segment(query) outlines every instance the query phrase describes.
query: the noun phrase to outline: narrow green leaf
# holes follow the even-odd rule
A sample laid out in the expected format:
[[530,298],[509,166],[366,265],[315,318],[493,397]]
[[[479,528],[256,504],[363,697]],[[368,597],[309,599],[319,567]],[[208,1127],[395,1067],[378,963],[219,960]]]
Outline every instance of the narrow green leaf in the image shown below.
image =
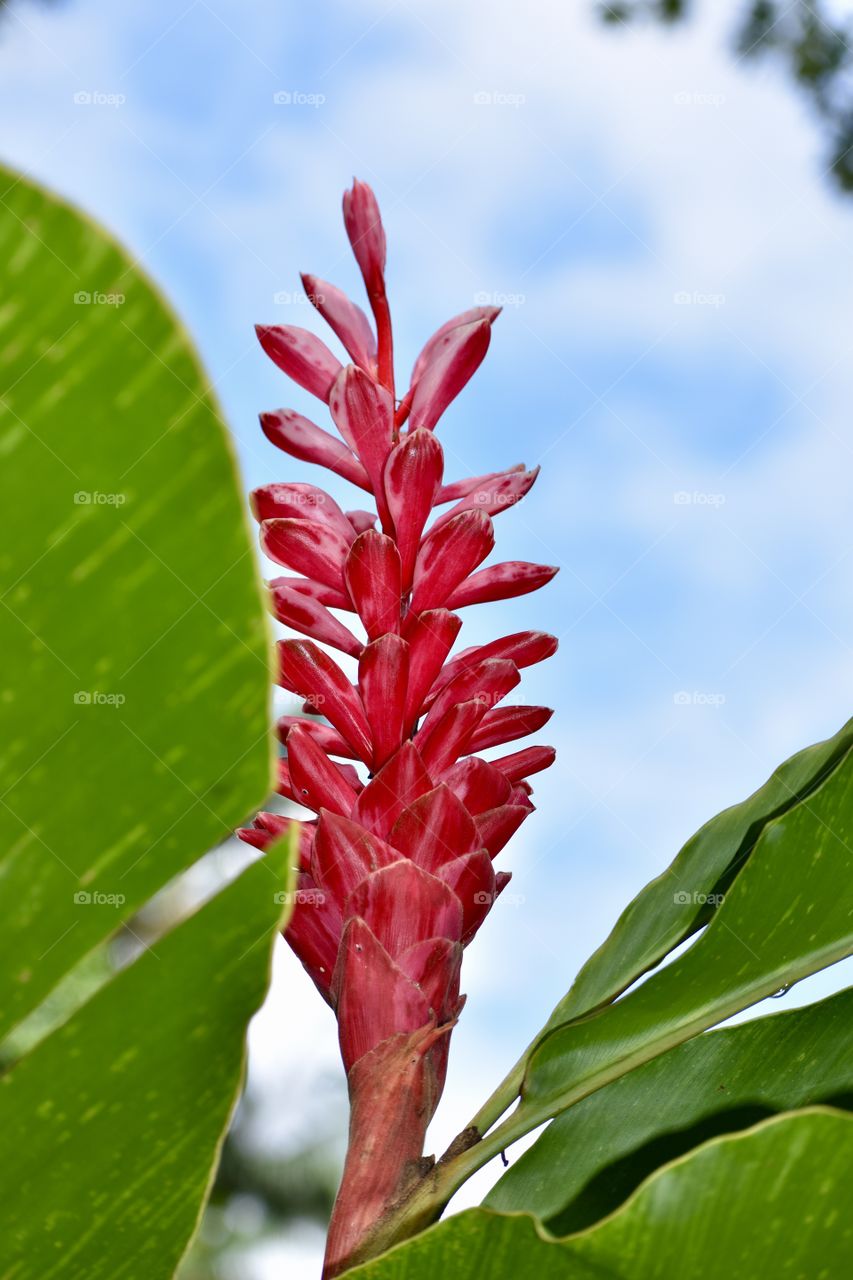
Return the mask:
[[437,1276],[452,1276],[454,1280],[684,1280],[755,1280],[759,1277],[789,1276],[798,1280],[831,1280],[849,1274],[853,1261],[853,1225],[849,1212],[849,1189],[853,1163],[853,1117],[825,1108],[816,1108],[769,1119],[755,1128],[715,1140],[655,1173],[619,1211],[590,1229],[557,1241],[527,1215],[503,1215],[479,1208],[454,1216],[374,1260],[347,1273],[348,1280],[432,1280]]
[[613,1005],[547,1035],[528,1063],[519,1108],[510,1121],[516,1132],[544,1120],[648,1060],[782,988],[853,952],[853,901],[845,889],[853,879],[853,760],[849,755],[808,798],[765,826],[754,850],[703,933],[686,952]]
[[688,841],[664,873],[650,882],[626,908],[608,938],[583,966],[566,996],[553,1012],[544,1030],[550,1030],[613,999],[707,922],[713,912],[716,899],[749,858],[765,826],[811,793],[840,763],[853,745],[853,719],[833,737],[803,750],[779,766],[764,785],[749,798],[713,817]]
[[5,1153],[0,1169],[1,1234],[0,1271],[3,1280],[169,1280],[195,1228],[213,1164],[242,1079],[246,1023],[262,1002],[268,983],[271,945],[282,911],[282,891],[287,885],[288,845],[283,842],[103,988],[65,1024],[24,1057],[0,1082],[0,1123]]
[[853,1109],[853,1057],[850,1052],[850,1028],[853,1023],[853,987],[816,1004],[701,1035],[613,1082],[563,1113],[509,1169],[485,1199],[485,1206],[500,1211],[525,1211],[540,1217],[555,1236],[580,1230],[615,1210],[652,1171],[718,1134],[746,1128],[774,1113],[822,1103]]
[[853,719],[832,738],[804,750],[782,764],[762,787],[746,800],[714,817],[690,839],[666,871],[649,883],[625,909],[607,939],[583,966],[571,987],[517,1063],[473,1118],[472,1127],[485,1134],[518,1098],[528,1061],[548,1033],[609,1004],[666,957],[672,950],[709,922],[727,889],[749,859],[766,824],[807,798],[840,764],[853,745]]
[[0,168],[0,496],[7,532],[0,558],[0,650],[4,656],[0,702],[0,874],[4,911],[0,942],[0,1037],[42,1001],[62,976],[165,883],[226,836],[271,790],[271,735],[268,730],[269,646],[259,587],[234,465],[219,411],[191,344],[169,308],[129,255],[77,210],[9,171]]

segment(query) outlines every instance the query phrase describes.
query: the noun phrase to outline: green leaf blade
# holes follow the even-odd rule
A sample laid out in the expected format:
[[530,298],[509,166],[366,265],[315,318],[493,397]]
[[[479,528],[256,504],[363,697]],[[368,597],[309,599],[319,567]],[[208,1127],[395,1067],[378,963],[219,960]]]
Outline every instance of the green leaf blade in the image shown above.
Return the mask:
[[78,211],[23,179],[0,168],[0,502],[12,533],[0,555],[0,644],[4,657],[0,710],[0,874],[6,911],[0,941],[0,1038],[36,1007],[62,976],[167,882],[228,835],[272,789],[272,736],[269,731],[270,647],[255,565],[228,437],[207,381],[186,334],[160,296],[123,249]]
[[193,1233],[214,1162],[242,1080],[246,1024],[263,999],[269,980],[271,944],[281,917],[281,886],[287,884],[288,845],[282,843],[188,919],[150,948],[0,1080],[0,1126],[7,1155],[0,1168],[0,1192],[4,1224],[1,1273],[5,1280],[65,1280],[70,1277],[169,1280]]
[[719,1133],[750,1127],[770,1114],[822,1103],[853,1108],[853,1067],[848,1034],[853,1016],[853,988],[818,1003],[695,1037],[589,1096],[557,1118],[526,1153],[514,1162],[483,1202],[488,1207],[502,1212],[524,1211],[541,1218],[554,1235],[581,1230],[614,1210],[654,1170]]
[[551,1030],[612,1000],[651,968],[709,918],[706,900],[723,890],[726,877],[730,878],[746,863],[764,827],[808,796],[839,765],[853,745],[853,719],[833,737],[801,751],[783,763],[754,794],[710,819],[686,844],[664,873],[649,883],[629,905],[606,940],[581,969],[570,990],[551,1015],[544,1031]]
[[808,799],[766,825],[751,855],[707,927],[689,950],[614,1004],[582,1020],[559,1028],[543,1040],[528,1062],[520,1107],[511,1122],[532,1126],[666,1050],[798,980],[849,955],[853,949],[853,901],[838,889],[853,878],[853,760],[849,754]]
[[656,1172],[618,1212],[586,1231],[557,1240],[526,1214],[504,1215],[480,1208],[453,1217],[346,1274],[352,1280],[429,1280],[442,1275],[467,1280],[637,1280],[754,1280],[758,1277],[787,1275],[803,1280],[830,1280],[848,1273],[853,1259],[853,1230],[848,1209],[850,1173],[853,1168],[853,1117],[827,1108],[814,1108],[773,1118],[745,1132],[719,1138]]

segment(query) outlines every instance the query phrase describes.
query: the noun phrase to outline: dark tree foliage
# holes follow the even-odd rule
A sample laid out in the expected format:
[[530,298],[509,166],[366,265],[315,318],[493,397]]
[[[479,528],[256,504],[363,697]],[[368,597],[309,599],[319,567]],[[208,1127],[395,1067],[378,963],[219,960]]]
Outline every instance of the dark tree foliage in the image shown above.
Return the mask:
[[[734,22],[733,47],[738,58],[773,58],[805,95],[820,119],[828,137],[827,170],[842,191],[853,192],[853,57],[851,22],[831,17],[825,0],[750,0]],[[689,17],[692,6],[688,0],[614,0],[597,6],[605,23],[617,25],[645,18],[672,24]]]

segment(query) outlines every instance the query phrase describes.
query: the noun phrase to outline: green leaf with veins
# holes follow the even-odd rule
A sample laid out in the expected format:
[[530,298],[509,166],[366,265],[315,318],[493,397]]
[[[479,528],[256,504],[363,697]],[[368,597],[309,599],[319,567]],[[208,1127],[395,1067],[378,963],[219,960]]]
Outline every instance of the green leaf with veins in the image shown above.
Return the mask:
[[288,843],[279,845],[191,917],[153,945],[3,1077],[0,1086],[0,1126],[6,1155],[0,1165],[0,1201],[4,1223],[0,1277],[11,1280],[169,1280],[194,1230],[243,1075],[245,1025],[260,1005],[268,986],[271,946],[282,912],[282,886],[287,884]]
[[[169,1279],[194,1229],[242,1076],[246,1024],[262,1000],[292,852],[275,850],[125,969],[92,993],[93,962],[134,913],[252,812],[273,788],[269,637],[238,479],[221,416],[195,352],[169,308],[129,254],[78,211],[21,177],[0,168],[0,500],[10,531],[0,552],[0,760],[0,875],[4,888],[0,937],[0,1032],[6,1059],[32,1044],[33,1024],[48,1012],[42,1038],[0,1079],[1,1280]],[[79,1009],[56,1028],[56,1003],[83,975]]]
[[849,955],[853,949],[853,900],[841,890],[853,880],[853,757],[849,754],[809,797],[766,825],[751,854],[704,931],[687,951],[611,1006],[548,1034],[527,1064],[520,1106],[512,1121],[533,1126],[633,1068],[784,987]]
[[269,731],[270,643],[235,465],[219,410],[191,343],[165,302],[128,253],[78,211],[24,179],[0,167],[0,502],[9,532],[0,555],[0,650],[4,655],[0,697],[0,870],[5,908],[0,941],[0,1039],[42,1000],[61,978],[169,880],[225,838],[272,790],[272,736]]
[[453,1217],[346,1274],[348,1280],[430,1280],[439,1275],[461,1280],[684,1280],[754,1280],[762,1276],[788,1276],[802,1280],[833,1280],[849,1273],[853,1260],[853,1225],[849,1212],[849,1187],[853,1164],[853,1117],[824,1107],[777,1116],[747,1131],[718,1138],[657,1171],[620,1209],[591,1229],[557,1240],[530,1216],[473,1209]]
[[513,1163],[485,1199],[484,1205],[499,1211],[523,1211],[535,1214],[557,1236],[580,1230],[610,1213],[655,1169],[719,1134],[745,1128],[776,1112],[822,1103],[853,1109],[853,1056],[850,1052],[850,1027],[853,1020],[853,987],[815,1004],[699,1035],[602,1088],[557,1117],[529,1150]]

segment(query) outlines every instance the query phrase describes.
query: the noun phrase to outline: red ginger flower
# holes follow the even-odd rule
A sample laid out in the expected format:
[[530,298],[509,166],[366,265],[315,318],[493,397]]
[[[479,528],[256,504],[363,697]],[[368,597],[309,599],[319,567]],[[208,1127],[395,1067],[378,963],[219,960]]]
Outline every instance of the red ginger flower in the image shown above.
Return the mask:
[[[538,731],[552,715],[545,707],[500,704],[520,681],[519,670],[553,654],[557,641],[542,632],[524,631],[448,656],[461,628],[457,608],[529,593],[552,579],[555,568],[513,561],[480,568],[494,547],[493,517],[525,496],[538,474],[521,467],[445,483],[443,451],[433,429],[485,357],[498,308],[476,307],[450,320],[428,341],[415,363],[409,388],[399,403],[394,397],[391,323],[385,288],[385,237],[374,193],[357,180],[343,198],[346,230],[365,282],[377,336],[364,312],[331,284],[304,274],[308,295],[354,362],[344,367],[317,336],[294,326],[258,326],[259,340],[272,360],[297,383],[327,403],[337,436],[288,409],[260,415],[266,437],[291,456],[322,465],[374,497],[376,511],[344,511],[322,490],[305,483],[268,484],[251,495],[265,553],[291,573],[270,582],[274,616],[305,638],[279,642],[279,682],[328,722],[283,716],[278,731],[287,751],[279,766],[279,793],[317,813],[317,820],[300,824],[300,894],[285,936],[335,1013],[352,1106],[349,1156],[329,1235],[327,1275],[348,1266],[383,1213],[406,1192],[422,1157],[423,1137],[444,1085],[449,1037],[464,1001],[459,988],[462,955],[510,877],[493,869],[493,861],[533,808],[528,778],[553,762],[552,748],[533,745],[487,761],[477,753]],[[289,819],[262,813],[241,837],[262,849],[290,825]],[[327,648],[358,660],[354,686]],[[365,636],[338,620],[332,609],[355,615]]]

